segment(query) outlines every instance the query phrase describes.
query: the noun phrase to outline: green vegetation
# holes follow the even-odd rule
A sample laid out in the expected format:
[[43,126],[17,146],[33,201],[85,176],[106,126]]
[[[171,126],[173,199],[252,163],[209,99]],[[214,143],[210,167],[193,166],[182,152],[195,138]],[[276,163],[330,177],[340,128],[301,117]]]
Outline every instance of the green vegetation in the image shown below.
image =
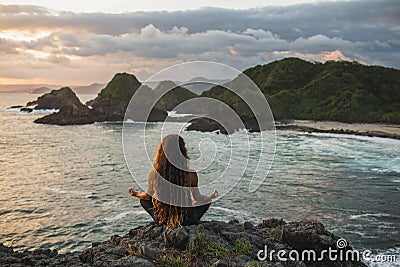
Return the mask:
[[187,259],[185,259],[180,256],[175,257],[172,255],[166,255],[162,257],[161,257],[159,261],[157,262],[157,266],[164,267],[188,267],[191,265],[189,260]]
[[[131,99],[141,85],[141,83],[137,80],[135,76],[127,73],[117,73],[107,85],[98,95],[91,105],[96,109],[99,109],[105,113],[120,114],[124,114],[127,107]],[[143,86],[141,90],[143,90],[140,95],[141,99],[140,104],[144,106],[153,105],[157,97],[167,92],[157,103],[156,107],[162,110],[167,111],[172,110],[177,105],[187,100],[199,96],[185,88],[177,86],[176,84],[171,81],[163,81],[153,90],[147,86]]]
[[259,267],[263,266],[262,263],[258,262],[254,260],[253,260],[250,262],[246,263],[245,267]]
[[249,241],[245,239],[241,238],[242,239],[237,240],[234,246],[234,251],[239,254],[250,255],[254,252],[253,248]]
[[157,103],[157,107],[163,110],[169,111],[173,109],[173,108],[181,103],[193,98],[197,97],[198,95],[185,88],[176,85],[174,82],[170,81],[163,81],[158,84],[154,91],[163,93],[167,92]]
[[220,258],[224,255],[229,251],[228,248],[225,247],[217,243],[212,241],[205,235],[201,232],[197,232],[197,237],[195,246],[190,250],[190,254],[195,255],[197,256],[195,257],[204,257],[207,259],[216,258]]
[[[295,58],[288,58],[260,66],[256,66],[243,71],[261,90],[268,102],[276,119],[295,119],[328,120],[347,122],[365,122],[400,123],[400,70],[375,66],[366,66],[356,62],[338,61],[329,61],[325,63],[310,62]],[[130,100],[141,84],[135,76],[125,73],[117,73],[92,103],[93,109],[101,114],[122,117]],[[171,81],[162,81],[154,91],[147,87],[142,96],[143,101],[139,101],[144,107],[155,102],[156,92],[166,92],[167,89],[174,88],[162,97],[157,103],[156,108],[166,111],[171,110],[179,104],[190,99],[198,96],[184,87],[178,87]],[[203,92],[201,96],[214,98],[223,101],[233,108],[243,119],[248,120],[254,116],[248,106],[241,98],[245,95],[255,94],[239,77],[226,84],[235,84],[235,88],[240,88],[237,95],[221,86],[216,86],[207,91]]]
[[[329,61],[325,63],[314,63],[295,58],[286,58],[266,65],[253,67],[243,72],[254,81],[261,90],[268,101],[276,119],[296,119],[331,120],[345,122],[367,122],[400,123],[400,70],[375,66],[366,66],[356,62],[338,61]],[[226,103],[242,116],[248,116],[250,111],[245,103],[236,95],[220,86],[216,86],[201,95],[216,98]]]
[[104,89],[102,89],[96,98],[94,106],[109,106],[111,105],[118,108],[118,112],[124,113],[128,105],[130,100],[135,92],[140,87],[141,83],[137,80],[135,76],[127,73],[117,73]]

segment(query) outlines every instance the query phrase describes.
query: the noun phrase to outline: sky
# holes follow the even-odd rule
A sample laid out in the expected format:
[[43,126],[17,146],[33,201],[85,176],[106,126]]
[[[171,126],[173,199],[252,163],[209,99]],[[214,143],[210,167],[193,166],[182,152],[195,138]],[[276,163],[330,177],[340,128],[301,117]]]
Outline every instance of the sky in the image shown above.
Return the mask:
[[358,61],[364,64],[400,68],[400,2],[396,0],[319,1],[299,0],[273,1],[248,0],[156,1],[152,0],[140,1],[123,0],[111,1],[74,0],[66,1],[43,0],[39,1],[0,1],[0,84],[39,84],[84,85],[96,82],[107,83],[116,72],[130,72],[143,81],[163,68],[179,63],[198,60],[216,61],[242,70],[258,64],[264,64],[283,58],[293,56],[312,61],[343,60]]

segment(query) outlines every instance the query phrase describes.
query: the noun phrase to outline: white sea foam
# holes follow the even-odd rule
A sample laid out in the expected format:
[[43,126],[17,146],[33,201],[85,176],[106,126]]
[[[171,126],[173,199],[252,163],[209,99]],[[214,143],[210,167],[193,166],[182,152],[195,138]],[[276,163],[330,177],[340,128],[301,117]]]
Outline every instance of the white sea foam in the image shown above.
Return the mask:
[[37,110],[33,108],[37,105],[27,107],[32,109],[32,112],[21,111],[21,108],[10,108],[6,109],[7,112],[11,112],[11,113],[20,115],[33,114],[50,114],[54,113],[59,112],[59,109],[39,109]]
[[[388,169],[386,168],[372,168],[371,171],[382,174],[389,173],[400,173],[400,170],[396,168],[393,167]],[[400,182],[400,179],[396,179],[394,180],[392,181],[394,182]]]
[[109,121],[95,122],[95,124],[123,124],[121,123],[130,124],[162,124],[165,122],[146,122],[138,121],[134,121],[130,119],[123,121]]
[[371,141],[388,144],[395,143],[399,144],[400,140],[388,138],[371,136],[366,136],[351,134],[344,134],[328,133],[310,132],[312,133],[305,132],[302,134],[307,135],[323,137],[338,138],[359,139],[357,140]]
[[352,215],[348,218],[355,220],[353,219],[357,219],[369,217],[388,217],[392,216],[392,215],[384,213],[364,213],[366,214]]
[[[394,248],[390,248],[386,250],[372,251],[372,254],[375,255],[396,255],[396,261],[394,262],[377,262],[362,260],[363,263],[370,267],[385,267],[400,266],[400,247],[396,247]],[[365,250],[359,250],[361,252]]]
[[44,109],[42,110],[34,110],[29,114],[42,114],[55,113],[59,112],[59,109]]
[[232,209],[221,207],[215,206],[211,206],[211,210],[212,209],[223,211],[228,213],[232,213],[237,214],[243,213],[244,212],[240,212]]
[[68,193],[66,191],[59,188],[49,187],[44,187],[43,189],[48,190],[46,191],[51,191],[51,192],[60,194],[64,194]]
[[182,113],[180,114],[175,112],[177,111],[167,111],[168,116],[171,117],[177,117],[175,118],[184,117],[193,116],[193,114],[187,114]]
[[64,190],[60,188],[56,187],[43,187],[43,189],[57,194],[66,194],[70,196],[77,197],[83,197],[87,198],[88,197],[93,196],[93,193],[88,191],[80,190]]
[[116,131],[115,129],[109,129],[111,130],[106,130],[101,133],[117,132]]

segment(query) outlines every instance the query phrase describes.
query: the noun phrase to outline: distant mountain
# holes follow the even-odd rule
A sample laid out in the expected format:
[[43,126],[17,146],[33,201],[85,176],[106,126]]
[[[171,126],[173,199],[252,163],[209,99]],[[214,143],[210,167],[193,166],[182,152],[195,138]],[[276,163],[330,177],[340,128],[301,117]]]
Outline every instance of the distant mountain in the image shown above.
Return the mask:
[[158,101],[157,106],[162,109],[167,111],[171,111],[176,106],[183,102],[193,98],[198,97],[198,95],[185,88],[177,86],[174,82],[170,81],[163,81],[158,84],[154,91],[163,92],[168,92]]
[[[83,86],[79,86],[71,87],[72,91],[74,91],[76,95],[77,94],[96,94],[100,92],[100,90],[106,86],[105,84],[94,83],[89,85]],[[36,88],[30,91],[29,93],[34,94],[43,94],[51,92],[55,88],[50,88],[46,86],[41,86],[43,87]]]
[[[0,85],[0,93],[22,93],[39,94],[43,94],[48,93],[57,88],[63,87],[62,85],[44,84],[18,84],[16,85]],[[94,83],[89,85],[83,86],[69,86],[76,94],[97,94],[101,89],[105,87],[105,84]]]
[[[173,82],[178,85],[178,84],[192,92],[198,95],[199,95],[203,92],[208,90],[217,85],[223,84],[230,81],[231,80],[225,79],[209,79],[202,77],[196,77],[194,78],[193,78],[188,81],[171,81]],[[151,88],[154,89],[161,83],[166,81],[148,81],[144,83]]]
[[185,81],[184,87],[195,93],[199,95],[217,85],[220,85],[228,82],[231,80],[223,79],[209,79],[202,77],[195,77],[190,80],[186,82]]
[[30,91],[31,94],[43,94],[51,92],[53,90],[50,88],[45,86],[41,86],[43,87],[36,88]]
[[47,91],[43,90],[40,94],[49,92],[53,89],[63,87],[60,85],[40,84],[14,84],[10,85],[4,84],[0,84],[0,93],[32,93],[33,90],[40,88],[46,88],[49,90]]
[[[296,58],[287,58],[281,60],[247,69],[243,72],[257,84],[268,101],[276,119],[292,119],[329,120],[345,122],[367,122],[400,123],[400,70],[376,66],[366,66],[356,62],[338,61],[329,61],[323,64],[317,62],[313,63]],[[218,99],[225,102],[231,106],[240,114],[249,114],[249,110],[242,100],[219,85],[207,91],[203,92],[202,96],[206,96]]]
[[84,86],[80,86],[72,87],[72,90],[77,94],[98,94],[102,88],[103,89],[106,85],[107,84],[93,83],[92,84]]

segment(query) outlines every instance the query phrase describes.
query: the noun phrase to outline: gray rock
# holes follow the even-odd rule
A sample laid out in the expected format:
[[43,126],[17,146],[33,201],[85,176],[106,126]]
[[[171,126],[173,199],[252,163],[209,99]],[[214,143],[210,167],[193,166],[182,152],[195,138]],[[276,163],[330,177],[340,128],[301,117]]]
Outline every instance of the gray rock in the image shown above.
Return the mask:
[[33,112],[33,109],[32,108],[24,107],[20,109],[20,112],[24,112],[29,113]]
[[[242,224],[235,220],[229,223],[217,221],[203,222],[197,225],[178,227],[166,230],[164,226],[152,224],[136,227],[123,236],[113,235],[108,241],[93,243],[91,247],[82,251],[80,255],[60,254],[54,250],[41,250],[18,252],[0,243],[0,266],[93,266],[97,267],[114,266],[149,266],[159,265],[160,260],[166,256],[173,256],[171,258],[192,259],[192,266],[229,266],[233,267],[248,266],[290,267],[320,266],[335,267],[344,266],[348,267],[365,266],[362,262],[344,262],[324,260],[320,262],[313,262],[291,261],[280,262],[275,255],[271,261],[258,261],[257,252],[266,245],[269,250],[288,250],[296,249],[300,254],[305,249],[312,249],[317,252],[330,247],[336,248],[336,241],[338,237],[326,230],[322,223],[317,221],[305,220],[298,222],[286,222],[281,219],[268,219],[255,227],[250,222]],[[236,247],[240,239],[250,243],[252,251],[242,251]],[[351,249],[350,245],[343,250]],[[239,253],[247,253],[250,255],[243,255]]]
[[247,222],[247,220],[243,225],[243,229],[246,230],[254,230],[254,226],[251,222]]
[[113,235],[112,237],[111,235],[110,241],[113,246],[118,246],[121,240],[121,237],[118,235]]
[[173,247],[179,250],[183,250],[188,248],[189,235],[185,228],[179,228],[179,227],[164,232],[164,241],[167,247]]
[[236,256],[233,260],[238,266],[245,266],[246,263],[252,260],[252,258],[246,255],[240,255]]
[[228,263],[224,260],[218,260],[212,264],[212,267],[227,267],[229,266]]
[[116,261],[114,266],[128,267],[155,267],[155,265],[151,262],[145,259],[139,257],[133,256],[129,256],[122,258],[117,261]]

